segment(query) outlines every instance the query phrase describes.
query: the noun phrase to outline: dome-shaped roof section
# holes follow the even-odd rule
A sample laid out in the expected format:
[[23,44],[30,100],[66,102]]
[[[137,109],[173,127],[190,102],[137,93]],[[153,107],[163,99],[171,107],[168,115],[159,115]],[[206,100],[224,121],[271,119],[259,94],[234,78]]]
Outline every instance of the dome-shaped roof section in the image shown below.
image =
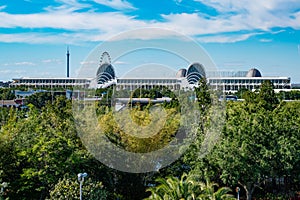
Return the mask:
[[115,78],[115,73],[114,69],[112,65],[108,63],[105,63],[101,65],[100,66],[97,71],[97,80],[98,84],[102,84],[106,82]]
[[187,74],[187,79],[190,84],[195,84],[202,78],[206,76],[204,68],[201,64],[197,63],[192,64],[188,69]]
[[186,77],[187,71],[186,69],[181,69],[177,72],[176,77],[177,78],[179,78]]
[[254,68],[250,69],[246,75],[246,77],[262,77],[262,76],[259,70]]

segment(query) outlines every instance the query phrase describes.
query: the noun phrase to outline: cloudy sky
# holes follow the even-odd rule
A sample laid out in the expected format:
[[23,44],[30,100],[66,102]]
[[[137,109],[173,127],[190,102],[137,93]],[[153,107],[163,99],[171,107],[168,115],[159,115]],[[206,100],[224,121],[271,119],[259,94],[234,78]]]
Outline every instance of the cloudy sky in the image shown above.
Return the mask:
[[65,57],[67,46],[69,46],[71,55],[71,76],[75,77],[85,59],[96,46],[116,35],[123,32],[141,28],[158,27],[178,32],[192,38],[204,48],[221,71],[245,71],[254,67],[259,69],[264,76],[286,76],[291,77],[293,83],[300,83],[300,0],[294,0],[194,0],[90,0],[0,0],[0,80],[7,80],[20,77],[64,77],[66,73],[65,68],[66,64]]

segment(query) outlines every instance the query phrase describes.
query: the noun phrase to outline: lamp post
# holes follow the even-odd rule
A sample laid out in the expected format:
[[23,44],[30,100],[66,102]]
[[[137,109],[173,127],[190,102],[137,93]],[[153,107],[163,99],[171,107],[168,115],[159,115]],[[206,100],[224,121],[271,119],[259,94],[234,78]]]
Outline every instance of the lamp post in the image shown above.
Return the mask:
[[239,187],[236,187],[237,196],[237,200],[241,200],[240,199],[239,195],[240,189]]
[[84,180],[85,177],[87,177],[87,173],[79,173],[78,176],[78,180],[80,184],[80,200],[82,200],[82,187]]

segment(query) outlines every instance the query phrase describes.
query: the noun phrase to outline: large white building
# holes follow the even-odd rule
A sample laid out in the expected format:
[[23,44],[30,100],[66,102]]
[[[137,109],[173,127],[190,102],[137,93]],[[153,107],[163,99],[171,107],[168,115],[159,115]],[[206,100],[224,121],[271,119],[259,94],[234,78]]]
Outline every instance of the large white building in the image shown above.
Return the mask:
[[[185,90],[192,89],[197,86],[200,79],[205,77],[212,89],[217,89],[222,91],[225,93],[234,93],[243,88],[251,90],[258,89],[262,82],[269,80],[274,84],[275,89],[291,89],[291,81],[289,77],[271,77],[267,76],[265,77],[261,75],[260,71],[254,68],[249,70],[248,72],[226,73],[222,72],[222,73],[215,72],[211,73],[206,73],[202,64],[198,63],[193,63],[186,69],[180,69],[174,76],[168,77],[128,77],[118,78],[116,75],[115,70],[109,59],[102,59],[105,55],[109,56],[106,51],[102,55],[100,64],[94,78],[19,78],[13,79],[11,86],[13,87],[22,86],[36,88],[52,88],[56,87],[69,88],[79,87],[84,88],[105,88],[111,85],[116,85],[117,90],[134,90],[138,88],[150,89],[156,87],[162,87],[164,86],[172,90],[178,90],[182,89]],[[105,60],[105,62],[101,61]]]

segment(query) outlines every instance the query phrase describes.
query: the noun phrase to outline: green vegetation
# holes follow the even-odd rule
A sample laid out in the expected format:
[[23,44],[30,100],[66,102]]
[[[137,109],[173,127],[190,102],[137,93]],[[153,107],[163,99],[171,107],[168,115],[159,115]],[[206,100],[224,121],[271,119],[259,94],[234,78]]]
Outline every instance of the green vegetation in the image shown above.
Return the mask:
[[0,88],[0,100],[11,100],[15,98],[14,91],[8,88]]
[[[200,117],[196,137],[185,153],[176,161],[167,167],[161,169],[157,172],[133,174],[117,171],[107,167],[95,159],[87,150],[78,136],[72,109],[72,102],[63,96],[53,96],[49,93],[39,93],[28,98],[29,107],[28,111],[11,108],[0,108],[0,185],[3,189],[0,194],[0,199],[79,199],[79,184],[76,178],[78,173],[86,171],[89,175],[83,186],[83,193],[84,199],[120,199],[124,200],[155,199],[233,199],[236,195],[235,189],[238,185],[241,189],[240,196],[245,199],[288,199],[296,196],[300,189],[300,101],[289,102],[281,101],[280,95],[274,93],[272,84],[268,81],[264,83],[258,92],[242,91],[245,101],[227,102],[226,110],[218,116],[213,115],[222,102],[215,101],[214,93],[209,90],[204,79],[195,91],[199,108]],[[163,96],[173,97],[174,101],[158,105],[134,105],[126,112],[116,115],[108,103],[112,97],[114,91],[110,88],[97,90],[95,95],[104,97],[95,104],[99,124],[103,129],[106,136],[114,143],[127,151],[140,153],[153,151],[162,148],[173,140],[175,135],[182,123],[179,110],[184,108],[184,101],[180,106],[175,94],[165,88],[136,91],[132,96],[137,97],[157,98]],[[210,126],[217,126],[210,120],[212,116],[226,118],[219,131],[219,137],[211,144],[205,142],[205,136]],[[142,127],[154,127],[159,124],[159,119],[163,119],[162,129],[158,130],[154,136]],[[8,90],[1,90],[0,96],[13,98]],[[131,120],[138,126],[127,126]],[[145,137],[135,137],[139,134]],[[121,120],[123,127],[119,126]]]
[[[161,111],[159,108],[155,111],[151,112],[147,109],[143,110],[139,107],[135,107],[130,112],[123,112],[115,117],[118,122],[122,122],[123,126],[122,129],[117,122],[113,120],[114,118],[112,111],[105,114],[99,116],[99,124],[106,135],[113,143],[124,148],[127,151],[133,152],[140,153],[150,152],[161,148],[168,144],[175,135],[179,125],[179,115],[177,114],[175,109],[169,109],[165,111]],[[154,131],[155,135],[152,135]],[[129,135],[125,133],[131,133]]]
[[[59,181],[55,186],[53,190],[50,191],[50,196],[49,200],[54,200],[75,199],[79,199],[78,192],[78,182],[75,178],[71,179],[63,178],[65,179],[59,180]],[[103,186],[101,182],[93,182],[90,178],[86,180],[85,179],[84,186],[82,189],[83,196],[87,199],[92,200],[106,200],[108,197],[108,193],[107,191],[103,189]]]
[[149,188],[148,191],[152,192],[150,197],[146,198],[146,200],[171,200],[175,199],[200,200],[234,200],[235,198],[229,193],[232,189],[225,187],[218,188],[218,184],[210,182],[208,178],[203,182],[198,178],[194,171],[189,174],[183,173],[183,175],[179,178],[171,176],[164,178],[158,178],[156,181],[160,184],[155,187]]

